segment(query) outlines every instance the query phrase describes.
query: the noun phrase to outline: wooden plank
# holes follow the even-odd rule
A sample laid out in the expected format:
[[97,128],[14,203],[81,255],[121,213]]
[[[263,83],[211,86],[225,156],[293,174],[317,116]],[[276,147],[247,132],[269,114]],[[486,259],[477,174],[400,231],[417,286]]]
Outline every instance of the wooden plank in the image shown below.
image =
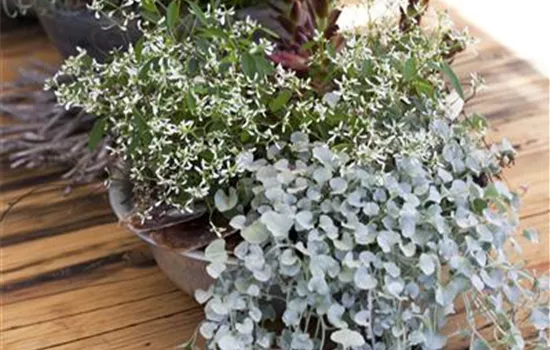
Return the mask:
[[76,186],[71,186],[60,181],[42,185],[22,188],[2,193],[0,200],[0,211],[4,211],[12,206],[8,216],[6,214],[5,223],[19,216],[24,217],[26,212],[31,211],[37,208],[44,207],[44,203],[49,203],[53,206],[66,201],[83,202],[83,207],[92,204],[98,200],[94,198],[88,201],[86,199],[93,196],[102,196],[100,201],[103,205],[108,204],[106,190],[103,184],[98,183]]
[[198,323],[203,318],[202,307],[198,307],[166,317],[159,318],[146,323],[142,323],[134,326],[109,332],[51,348],[53,350],[76,350],[87,349],[94,350],[115,349],[119,350],[162,349],[172,349],[186,341],[193,335]]
[[[549,211],[540,215],[537,215],[526,218],[520,223],[520,229],[516,232],[515,237],[522,245],[523,251],[521,254],[517,254],[513,257],[516,261],[525,260],[529,267],[541,273],[548,273],[550,265],[550,236],[548,233],[550,230],[550,216]],[[534,228],[538,230],[539,234],[539,244],[531,243],[522,237],[522,231],[527,228]]]
[[[12,329],[4,331],[1,345],[2,349],[42,349],[66,343],[104,333],[122,329],[173,315],[192,308],[195,306],[190,297],[185,296],[181,291],[171,289],[146,298],[131,302],[115,304],[109,307],[35,324],[31,326]],[[120,296],[114,294],[114,299]]]
[[3,285],[17,282],[31,277],[35,275],[57,270],[65,267],[119,253],[125,252],[145,245],[138,237],[123,229],[117,224],[104,224],[72,232],[66,234],[23,243],[3,248],[0,252],[0,257],[3,263],[0,269]]
[[546,169],[549,169],[548,150],[536,153],[523,155],[518,158],[516,166],[506,170],[504,174],[504,179],[512,189],[520,190],[520,186],[527,186],[527,191],[522,199],[522,205],[520,213],[521,217],[526,217],[549,211],[550,194],[549,193],[549,181],[548,174]]
[[149,274],[161,274],[147,246],[145,246],[119,254],[115,254],[78,264],[66,266],[61,269],[33,276],[27,279],[10,284],[1,285],[0,302],[2,306],[14,303],[36,299],[64,293],[70,291],[132,280],[144,279]]
[[58,64],[61,58],[58,52],[54,50],[39,26],[28,27],[12,31],[7,35],[3,35],[0,37],[2,49],[0,52],[0,59],[3,63],[0,66],[0,79],[3,81],[9,81],[14,80],[17,76],[17,69],[29,63],[28,60],[35,59],[50,64]]
[[[459,329],[469,329],[469,326],[465,319],[464,315],[461,314],[448,317],[448,322],[444,329],[444,333],[449,335],[454,333]],[[491,341],[494,337],[494,331],[491,324],[484,318],[478,315],[475,319],[478,333],[482,335],[485,339]],[[444,349],[462,349],[466,350],[469,349],[470,337],[465,337],[458,335],[449,338]],[[522,335],[527,344],[530,340],[535,340],[539,333],[532,327],[522,327]],[[519,311],[516,317],[520,320],[526,319],[529,316],[524,312]],[[499,347],[497,344],[493,344],[493,349],[504,349],[503,347]],[[536,348],[526,344],[526,349],[535,350]]]
[[[0,245],[4,247],[10,245],[82,229],[97,225],[117,222],[116,217],[109,208],[107,195],[101,185],[96,185],[73,189],[73,193],[66,195],[60,187],[37,193],[33,193],[23,199],[11,208],[1,224],[0,236],[2,240]],[[7,209],[8,205],[4,197],[0,205]],[[46,206],[42,203],[50,203]]]
[[[490,140],[499,140],[505,136],[517,147],[518,153],[515,165],[505,170],[503,180],[507,183],[510,188],[520,192],[522,186],[527,186],[528,190],[523,199],[523,205],[521,211],[521,216],[528,216],[547,211],[549,210],[550,196],[550,175],[548,170],[550,166],[549,159],[549,154],[548,119],[541,116],[535,116],[519,120],[514,120],[494,128],[490,136]],[[541,125],[527,130],[522,125]]]
[[41,184],[50,183],[54,181],[58,181],[60,176],[68,170],[61,168],[54,167],[48,168],[32,169],[22,168],[10,169],[8,164],[3,164],[0,168],[0,193],[2,193],[1,199],[6,191],[21,190],[29,190],[29,186],[35,187]]
[[23,327],[27,327],[53,320],[60,319],[100,309],[105,309],[118,304],[127,303],[147,298],[170,291],[178,290],[166,277],[159,273],[157,269],[150,269],[147,274],[143,274],[140,279],[124,279],[112,281],[108,283],[98,283],[86,287],[55,294],[9,304],[3,306],[3,322],[0,326],[0,331],[7,331]]

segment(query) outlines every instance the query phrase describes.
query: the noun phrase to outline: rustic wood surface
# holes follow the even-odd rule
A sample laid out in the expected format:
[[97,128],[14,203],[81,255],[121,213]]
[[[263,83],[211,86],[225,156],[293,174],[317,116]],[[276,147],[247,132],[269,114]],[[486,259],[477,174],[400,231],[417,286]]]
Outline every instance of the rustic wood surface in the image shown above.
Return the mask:
[[[2,160],[0,191],[0,212],[4,211],[14,202],[23,197],[1,223],[0,276],[1,304],[0,349],[170,349],[188,339],[202,317],[201,307],[177,289],[159,270],[142,242],[119,225],[110,210],[106,195],[100,183],[78,188],[67,194],[64,186],[55,181],[63,169],[29,170],[9,170]],[[477,52],[466,53],[457,60],[456,67],[462,77],[467,77],[469,72],[477,72],[484,76],[489,87],[468,106],[488,117],[492,124],[491,139],[496,139],[505,135],[519,148],[519,154],[516,166],[506,171],[506,180],[512,188],[529,185],[521,215],[523,227],[536,227],[541,233],[541,245],[526,245],[523,254],[534,270],[549,271],[549,150],[548,79],[489,38],[472,30],[482,41],[476,47]],[[49,63],[58,63],[60,58],[37,26],[1,33],[1,81],[6,82],[15,78],[18,68],[24,66],[26,58],[38,58]],[[463,342],[453,342],[446,348],[459,350],[465,347]]]

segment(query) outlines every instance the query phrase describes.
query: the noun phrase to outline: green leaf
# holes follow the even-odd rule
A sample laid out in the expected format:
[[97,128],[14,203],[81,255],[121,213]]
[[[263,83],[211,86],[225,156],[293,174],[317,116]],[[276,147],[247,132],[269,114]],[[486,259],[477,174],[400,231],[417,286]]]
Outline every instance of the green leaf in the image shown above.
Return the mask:
[[201,23],[201,24],[206,25],[207,23],[206,17],[205,16],[202,10],[198,4],[194,1],[187,0],[188,5],[191,11],[195,16]]
[[158,57],[154,57],[150,59],[143,65],[138,74],[139,79],[143,79],[147,77],[148,73],[150,70],[158,60]]
[[155,4],[155,0],[143,0],[141,3],[142,8],[146,11],[146,13],[153,15],[157,15],[159,13],[157,8]]
[[191,76],[195,76],[199,71],[199,64],[196,58],[192,57],[188,60],[187,65],[187,67],[188,71]]
[[133,122],[135,128],[138,133],[143,133],[147,128],[147,123],[139,113],[135,113],[134,115]]
[[461,98],[464,99],[464,93],[461,85],[459,80],[457,76],[450,66],[445,62],[442,62],[440,66],[441,71],[446,75],[454,89],[455,89]]
[[88,148],[91,150],[95,149],[95,148],[102,139],[104,136],[106,127],[107,119],[105,118],[100,118],[95,121],[89,136],[88,143]]
[[244,74],[251,78],[255,77],[256,69],[256,62],[254,58],[250,53],[246,52],[242,57],[241,62],[242,70]]
[[180,5],[179,0],[173,0],[169,5],[166,12],[166,20],[168,28],[168,29],[172,31],[174,29],[179,18],[179,11]]
[[473,129],[477,131],[481,131],[487,128],[488,126],[488,122],[485,117],[482,116],[478,114],[474,114],[468,118],[469,122],[469,123]]
[[305,50],[309,51],[318,43],[314,40],[309,40],[300,47],[304,50]]
[[416,76],[417,68],[416,60],[414,57],[410,57],[405,63],[403,69],[403,76],[405,81],[411,81]]
[[418,94],[420,95],[424,94],[428,96],[433,97],[434,95],[434,89],[432,85],[428,82],[424,80],[416,80],[412,83],[417,93]]
[[267,60],[263,54],[261,55],[257,55],[253,56],[255,61],[255,65],[256,69],[260,76],[261,77],[267,76],[273,73],[275,70],[274,66]]
[[240,138],[241,142],[246,143],[250,138],[250,134],[245,130],[243,130],[240,135]]
[[186,99],[187,107],[189,111],[192,115],[195,115],[196,109],[196,102],[195,97],[194,97],[192,92],[190,91],[188,91],[186,95]]
[[135,113],[131,121],[135,130],[128,148],[129,152],[133,152],[137,147],[138,145],[143,144],[149,144],[151,136],[146,132],[148,127],[147,123],[139,113]]
[[272,39],[278,39],[280,38],[279,34],[278,34],[274,31],[266,27],[260,27],[259,30],[272,37]]
[[144,11],[141,15],[143,19],[147,21],[152,23],[156,23],[160,21],[162,17],[160,14]]
[[491,199],[495,199],[499,198],[499,193],[494,184],[492,182],[490,185],[486,187],[484,195],[485,198]]
[[138,40],[134,46],[135,58],[136,56],[137,61],[141,61],[143,45],[144,45],[144,38],[142,35]]
[[481,215],[484,209],[485,209],[488,207],[487,202],[479,198],[476,198],[473,202],[472,204],[473,210],[476,214]]
[[373,75],[373,66],[371,61],[367,59],[366,58],[363,62],[362,67],[362,71],[364,75],[368,78]]
[[202,39],[203,39],[202,42],[204,42],[203,49],[206,50],[210,47],[209,41],[213,38],[217,38],[222,39],[231,40],[227,32],[220,28],[213,27],[205,28],[207,27],[202,27],[199,34]]
[[199,153],[199,155],[200,159],[205,161],[206,162],[210,162],[214,159],[214,155],[210,149],[207,149]]
[[290,99],[293,93],[289,90],[283,90],[278,94],[276,98],[271,101],[269,106],[271,111],[275,112],[281,109]]

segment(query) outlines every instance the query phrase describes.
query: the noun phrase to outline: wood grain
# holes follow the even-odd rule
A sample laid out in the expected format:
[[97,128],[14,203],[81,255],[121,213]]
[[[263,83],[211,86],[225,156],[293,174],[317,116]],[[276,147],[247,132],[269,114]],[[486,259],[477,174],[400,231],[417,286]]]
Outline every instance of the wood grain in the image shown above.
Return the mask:
[[[9,170],[2,164],[0,180],[0,211],[4,211],[16,200],[30,191],[35,191],[19,202],[0,225],[0,304],[2,308],[0,323],[0,348],[7,349],[170,349],[183,342],[191,335],[202,318],[201,308],[181,292],[159,271],[143,243],[119,226],[110,211],[105,193],[95,184],[75,189],[68,195],[56,180],[63,169]],[[521,214],[523,227],[535,227],[541,232],[541,245],[525,244],[523,254],[517,258],[529,259],[529,266],[539,271],[549,271],[549,219],[550,215],[548,79],[495,42],[474,29],[473,34],[482,39],[475,51],[463,55],[454,63],[465,83],[470,72],[477,72],[485,78],[489,87],[466,107],[488,116],[492,125],[490,140],[497,140],[505,135],[519,150],[516,166],[505,171],[505,180],[513,188],[529,185]],[[40,30],[32,27],[1,34],[1,81],[9,81],[15,77],[16,69],[25,64],[24,58],[39,58],[51,63],[58,62],[59,57]],[[449,344],[448,349],[461,349],[466,346],[461,341]]]

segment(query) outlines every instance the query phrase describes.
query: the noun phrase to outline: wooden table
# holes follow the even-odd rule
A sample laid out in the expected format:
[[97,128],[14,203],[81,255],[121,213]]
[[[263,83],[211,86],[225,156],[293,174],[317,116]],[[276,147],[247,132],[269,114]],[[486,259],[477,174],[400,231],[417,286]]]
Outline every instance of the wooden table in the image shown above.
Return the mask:
[[[188,339],[202,318],[202,310],[192,299],[181,292],[161,274],[142,242],[119,225],[110,210],[106,196],[99,183],[75,189],[68,195],[55,182],[59,169],[8,171],[3,163],[0,191],[0,211],[4,211],[11,202],[34,189],[33,194],[20,201],[1,224],[0,280],[2,314],[0,330],[1,349],[170,349]],[[540,271],[549,271],[549,152],[548,79],[493,41],[474,31],[483,41],[477,47],[478,54],[468,53],[455,62],[460,75],[466,77],[468,72],[477,72],[484,76],[490,87],[468,106],[487,116],[492,124],[492,140],[506,135],[519,149],[516,167],[506,171],[506,179],[512,188],[529,185],[522,212],[523,227],[537,227],[541,234],[541,245],[525,245],[524,255],[530,262],[530,266]],[[17,68],[25,64],[24,57],[37,57],[48,62],[58,62],[59,58],[42,33],[36,27],[2,34],[1,69],[3,82],[13,79]],[[452,344],[449,349],[463,348],[462,344]]]

